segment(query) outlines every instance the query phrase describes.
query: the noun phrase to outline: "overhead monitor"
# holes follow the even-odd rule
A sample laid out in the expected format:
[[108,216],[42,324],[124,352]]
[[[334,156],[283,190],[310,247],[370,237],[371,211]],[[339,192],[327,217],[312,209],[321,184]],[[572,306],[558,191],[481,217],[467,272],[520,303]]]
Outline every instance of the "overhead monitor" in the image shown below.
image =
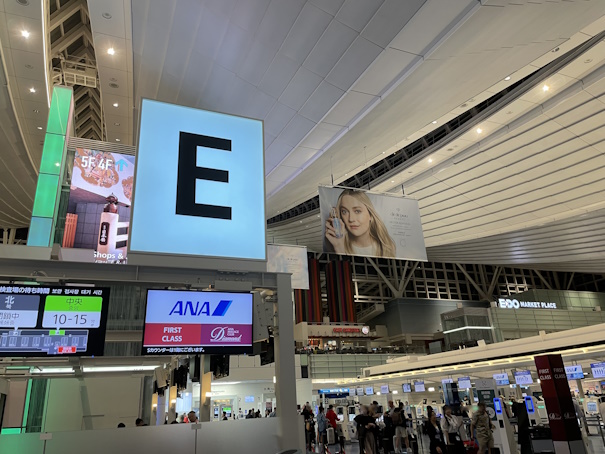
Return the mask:
[[533,383],[533,379],[530,370],[516,370],[515,372],[514,370],[514,375],[515,381],[517,385],[529,385]]
[[510,383],[509,378],[507,373],[496,373],[498,374],[493,374],[493,378],[496,382],[497,386],[502,386],[511,384]]
[[592,363],[591,366],[591,371],[594,379],[595,378],[605,378],[605,362],[601,362],[597,363]]
[[374,388],[372,387],[366,387],[365,390],[365,394],[369,396],[369,395],[373,395],[374,393]]
[[453,383],[453,379],[451,378],[446,378],[441,380],[442,382],[442,384],[449,384]]
[[0,290],[0,357],[57,356],[103,356],[109,297],[109,288],[8,285],[1,285]]
[[458,380],[458,388],[463,389],[468,389],[472,387],[471,381],[470,377],[466,376],[467,377],[459,377]]
[[424,381],[415,381],[414,384],[414,391],[417,392],[425,392],[425,386]]
[[252,354],[252,333],[253,293],[229,293],[206,291],[151,290],[147,291],[147,300],[143,340],[143,355],[205,354]]
[[350,388],[349,391],[349,396],[355,396],[356,394],[356,389],[354,388]]
[[356,392],[357,396],[363,396],[364,394],[364,388],[362,387],[358,388],[357,387]]
[[411,393],[411,384],[409,383],[404,383],[403,386],[403,392],[406,393]]
[[584,377],[583,368],[582,370],[582,365],[573,365],[571,366],[565,366],[565,371],[568,379],[572,380],[575,379],[583,379]]
[[381,394],[388,394],[389,392],[389,385],[381,385]]

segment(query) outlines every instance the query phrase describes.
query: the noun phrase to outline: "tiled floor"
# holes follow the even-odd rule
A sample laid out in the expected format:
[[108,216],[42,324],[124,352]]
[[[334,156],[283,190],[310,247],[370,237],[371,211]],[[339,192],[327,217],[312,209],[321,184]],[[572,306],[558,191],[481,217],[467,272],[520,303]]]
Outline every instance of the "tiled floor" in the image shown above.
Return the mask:
[[[590,436],[588,439],[590,447],[589,454],[605,454],[605,446],[600,436]],[[350,444],[346,444],[345,449],[345,454],[360,454],[359,448],[358,444],[355,442]],[[429,454],[429,448],[428,439],[424,436],[422,442],[419,446],[419,454]],[[330,445],[329,450],[331,454],[335,454],[340,452],[340,449],[338,445]],[[316,449],[316,452],[319,453],[319,449]]]

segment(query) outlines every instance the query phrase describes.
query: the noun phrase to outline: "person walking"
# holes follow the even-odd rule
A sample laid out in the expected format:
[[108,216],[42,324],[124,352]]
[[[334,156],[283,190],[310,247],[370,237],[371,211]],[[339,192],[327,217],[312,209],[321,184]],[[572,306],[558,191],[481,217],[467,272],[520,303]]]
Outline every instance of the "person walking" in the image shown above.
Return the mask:
[[394,409],[391,415],[391,418],[393,425],[395,433],[395,441],[394,446],[395,452],[399,453],[403,453],[401,441],[403,438],[406,448],[406,452],[410,454],[410,447],[407,430],[407,422],[405,416],[405,412],[404,408],[403,403],[400,403],[399,407]]
[[318,442],[323,446],[326,442],[328,421],[324,412],[324,407],[319,405],[317,418],[318,434]]
[[426,428],[427,434],[430,440],[430,454],[447,454],[447,449],[446,445],[444,441],[444,434],[440,426],[437,421],[436,413],[434,411],[430,413],[428,424]]
[[492,430],[494,428],[489,415],[486,411],[486,406],[484,402],[479,402],[478,407],[478,411],[473,414],[471,422],[471,435],[476,431],[476,437],[479,448],[478,454],[485,454],[486,451],[491,454],[491,449],[494,448],[494,440]]
[[463,442],[460,435],[460,428],[462,425],[462,419],[452,414],[452,410],[450,406],[446,405],[444,408],[444,415],[441,421],[441,427],[444,434],[446,443],[450,454],[464,454],[465,450]]
[[374,430],[376,427],[376,421],[374,417],[370,415],[369,407],[364,404],[361,408],[361,414],[357,415],[353,420],[357,423],[358,431],[358,436],[360,449],[360,453],[369,454],[377,454],[376,445],[376,441],[374,435]]

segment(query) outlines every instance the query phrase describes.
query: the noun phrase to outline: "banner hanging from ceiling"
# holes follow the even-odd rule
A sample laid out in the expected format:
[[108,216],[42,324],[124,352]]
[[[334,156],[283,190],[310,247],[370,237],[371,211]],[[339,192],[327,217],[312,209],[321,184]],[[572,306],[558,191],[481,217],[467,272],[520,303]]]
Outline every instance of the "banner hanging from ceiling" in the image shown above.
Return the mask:
[[337,254],[427,261],[427,258],[418,204],[416,200],[396,196],[372,193],[361,190],[332,187],[319,187],[320,212],[323,236],[323,251]]
[[75,153],[67,214],[62,246],[62,260],[84,261],[100,263],[118,263],[125,264],[127,260],[127,245],[134,172],[134,156],[87,149],[77,148]]
[[307,253],[307,248],[299,246],[291,246],[285,245],[269,244],[267,247],[267,272],[273,272],[292,273],[291,280],[292,289],[300,289],[309,290],[309,277]]

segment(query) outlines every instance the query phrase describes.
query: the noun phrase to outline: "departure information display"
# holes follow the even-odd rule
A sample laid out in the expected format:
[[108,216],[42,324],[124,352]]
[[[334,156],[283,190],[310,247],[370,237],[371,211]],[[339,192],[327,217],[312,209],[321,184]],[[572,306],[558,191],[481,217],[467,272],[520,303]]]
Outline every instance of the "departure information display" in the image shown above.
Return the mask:
[[143,343],[143,355],[150,355],[199,353],[222,354],[237,354],[252,353],[252,319],[253,293],[228,293],[203,291],[148,290]]
[[595,378],[605,378],[605,362],[602,362],[598,363],[592,363],[591,366],[591,371],[594,379]]
[[109,295],[109,288],[77,287],[60,287],[13,285],[1,285],[0,290],[0,356],[11,357],[69,355],[80,356],[98,356],[103,355]]

